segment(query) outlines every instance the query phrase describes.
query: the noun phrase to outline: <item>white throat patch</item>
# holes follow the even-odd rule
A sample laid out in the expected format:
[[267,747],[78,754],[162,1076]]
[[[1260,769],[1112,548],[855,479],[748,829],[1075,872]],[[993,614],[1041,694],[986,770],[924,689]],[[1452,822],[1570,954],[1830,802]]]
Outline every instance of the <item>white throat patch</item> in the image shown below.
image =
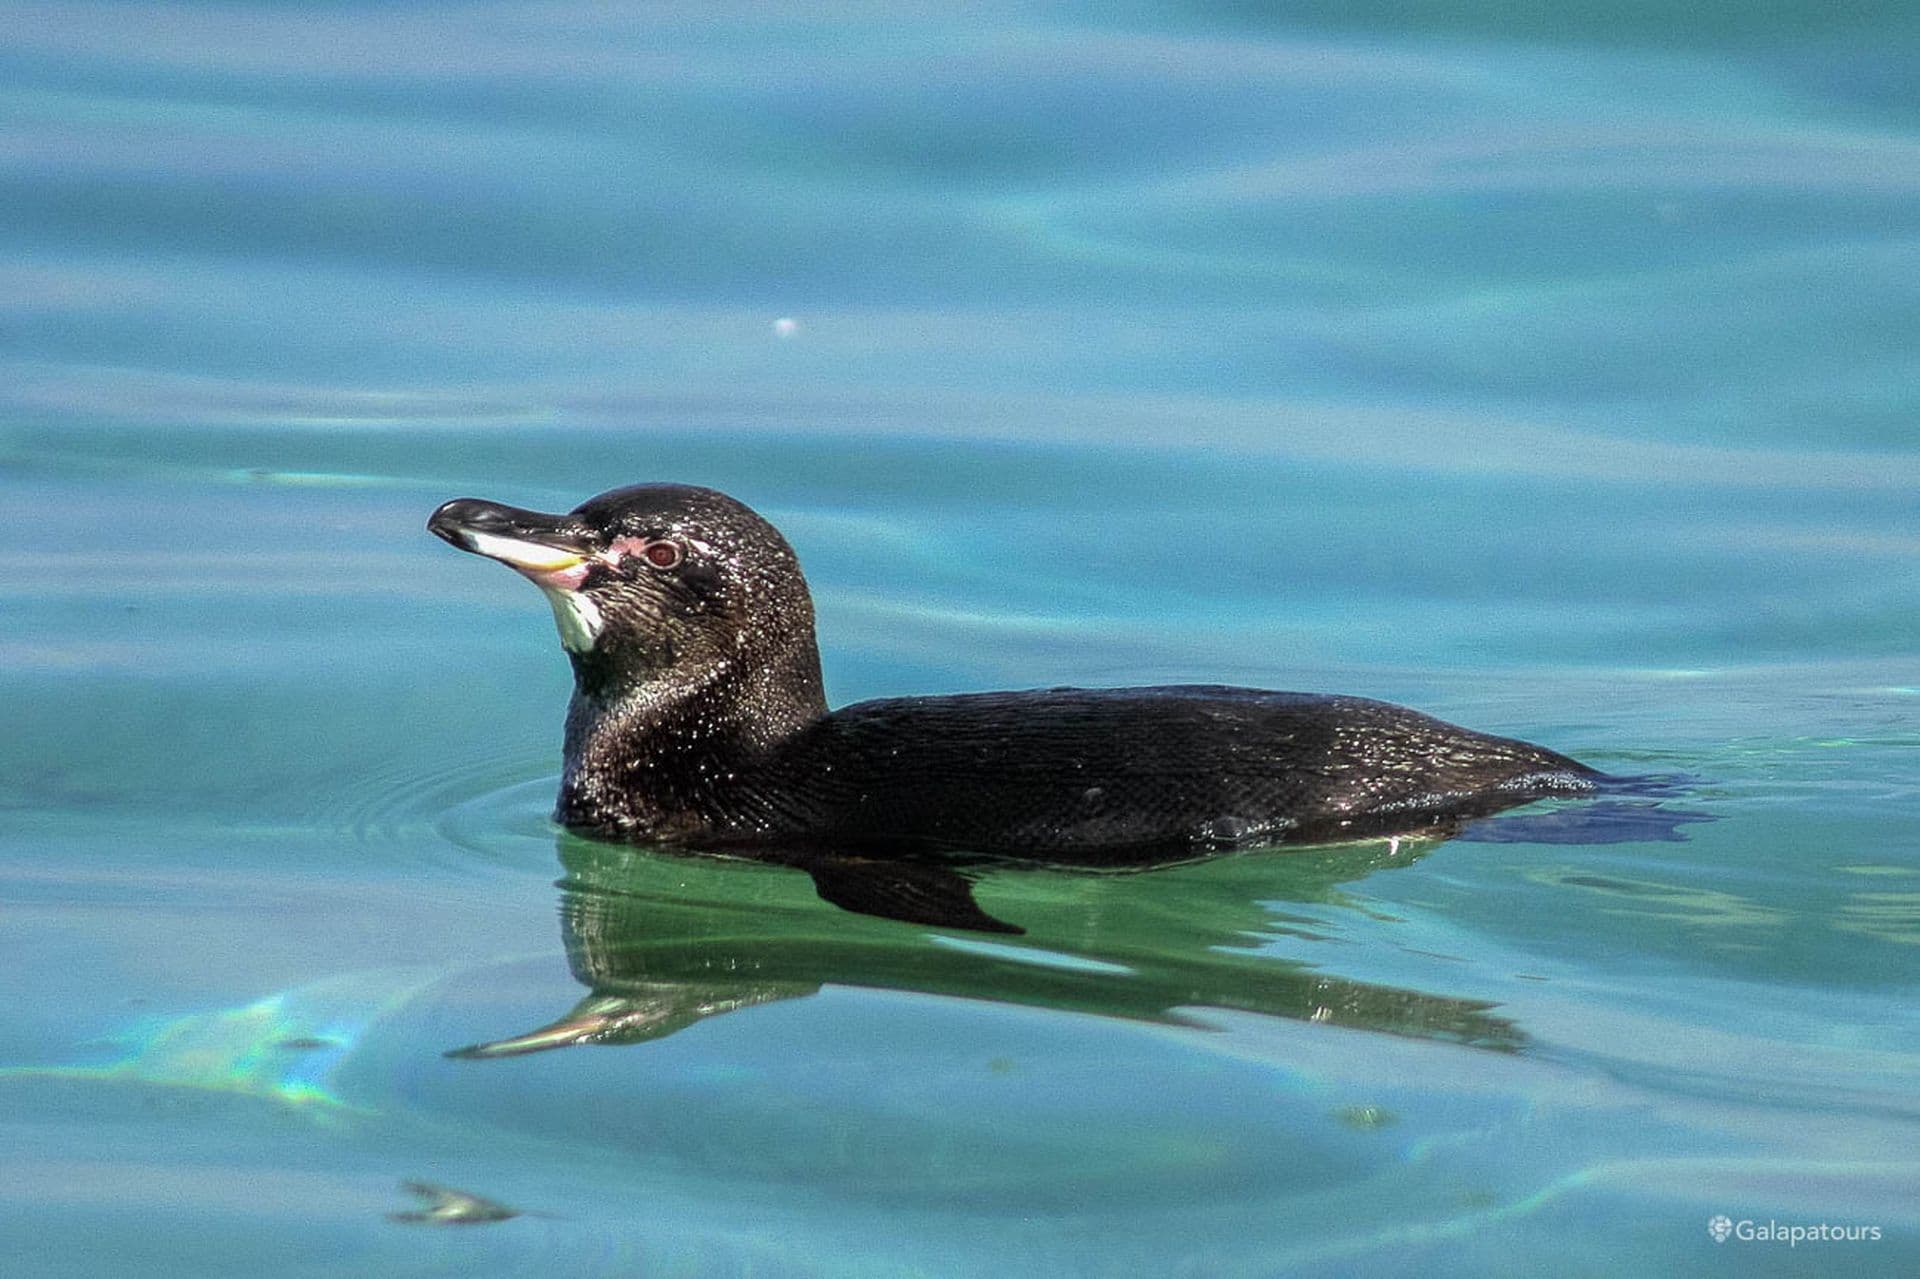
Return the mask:
[[604,625],[603,617],[594,602],[582,592],[562,588],[554,589],[542,587],[551,607],[563,647],[571,652],[584,653],[592,650]]

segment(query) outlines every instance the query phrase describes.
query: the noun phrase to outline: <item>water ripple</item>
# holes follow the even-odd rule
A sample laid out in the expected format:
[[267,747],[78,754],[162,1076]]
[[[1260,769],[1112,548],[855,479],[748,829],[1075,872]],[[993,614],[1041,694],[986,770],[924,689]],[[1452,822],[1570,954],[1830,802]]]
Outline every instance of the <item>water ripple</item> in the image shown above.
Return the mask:
[[550,757],[519,752],[463,755],[458,762],[423,769],[413,762],[366,775],[340,788],[310,819],[317,830],[334,832],[358,844],[424,862],[428,867],[472,873],[477,870],[546,873],[553,867],[555,827],[548,818],[557,784]]

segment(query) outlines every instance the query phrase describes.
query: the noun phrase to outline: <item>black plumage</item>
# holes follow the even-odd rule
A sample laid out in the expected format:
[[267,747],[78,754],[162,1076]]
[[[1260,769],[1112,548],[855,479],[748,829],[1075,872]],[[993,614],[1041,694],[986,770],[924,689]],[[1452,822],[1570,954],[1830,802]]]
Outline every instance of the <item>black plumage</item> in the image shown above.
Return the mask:
[[[557,820],[591,836],[719,849],[760,849],[814,870],[824,896],[845,892],[843,866],[930,854],[1022,858],[1065,864],[1124,865],[1247,846],[1432,831],[1542,796],[1592,791],[1600,775],[1572,759],[1521,741],[1473,732],[1398,706],[1368,699],[1211,686],[1050,690],[879,700],[828,711],[822,692],[810,595],[793,551],[773,527],[742,504],[709,489],[655,484],[614,490],[558,516],[464,498],[442,506],[428,527],[456,546],[508,562],[547,591],[576,671]],[[889,893],[941,892],[902,880]]]

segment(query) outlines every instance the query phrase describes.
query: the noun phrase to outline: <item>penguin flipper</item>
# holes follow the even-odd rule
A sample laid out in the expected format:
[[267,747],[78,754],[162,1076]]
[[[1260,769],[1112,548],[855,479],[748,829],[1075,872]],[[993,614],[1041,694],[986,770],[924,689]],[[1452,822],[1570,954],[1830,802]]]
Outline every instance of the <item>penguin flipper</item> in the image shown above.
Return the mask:
[[920,861],[888,860],[830,854],[805,863],[821,899],[852,912],[909,923],[1018,936],[1026,930],[988,914],[974,900],[971,879],[951,867]]

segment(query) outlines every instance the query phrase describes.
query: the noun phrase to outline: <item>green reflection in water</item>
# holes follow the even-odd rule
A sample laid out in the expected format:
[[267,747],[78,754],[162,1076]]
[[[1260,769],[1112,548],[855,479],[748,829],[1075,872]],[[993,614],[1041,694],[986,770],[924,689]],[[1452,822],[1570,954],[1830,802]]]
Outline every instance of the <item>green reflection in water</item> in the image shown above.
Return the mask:
[[1026,930],[1017,940],[961,934],[843,911],[821,901],[807,876],[781,866],[612,845],[568,837],[560,840],[563,933],[572,973],[593,992],[565,1016],[534,1031],[454,1051],[465,1058],[503,1056],[583,1043],[630,1043],[662,1038],[710,1017],[761,1004],[806,997],[829,985],[928,993],[1168,1024],[1201,1025],[1193,1010],[1233,1009],[1512,1051],[1524,1046],[1524,1035],[1490,1004],[1351,980],[1262,950],[1277,935],[1321,937],[1326,923],[1285,913],[1284,903],[1341,904],[1341,885],[1414,861],[1431,847],[1404,839],[1298,850],[1250,853],[1127,873],[1096,874],[1022,868],[990,872],[977,887],[982,906]]
[[1732,893],[1698,886],[1590,874],[1562,864],[1530,868],[1522,873],[1530,881],[1556,887],[1580,890],[1617,899],[1619,904],[1607,913],[1639,915],[1704,927],[1778,927],[1788,922],[1789,913]]
[[1854,893],[1841,908],[1833,927],[1841,931],[1856,933],[1899,944],[1920,945],[1920,893],[1907,892]]

